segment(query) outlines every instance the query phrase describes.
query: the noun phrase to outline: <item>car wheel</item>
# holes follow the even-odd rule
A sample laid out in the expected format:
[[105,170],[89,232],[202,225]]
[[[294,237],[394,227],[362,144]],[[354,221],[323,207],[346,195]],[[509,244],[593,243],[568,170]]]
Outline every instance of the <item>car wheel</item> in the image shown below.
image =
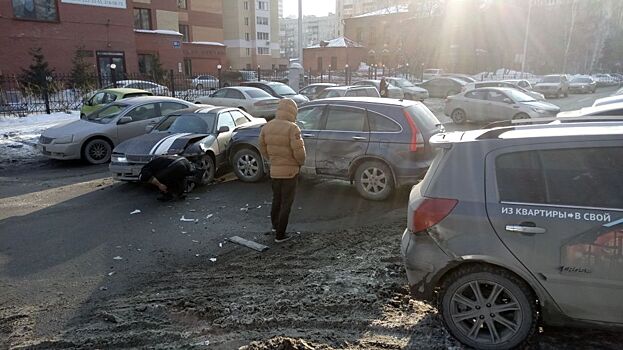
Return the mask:
[[236,152],[232,160],[232,166],[235,174],[241,181],[250,183],[257,182],[263,178],[265,174],[264,170],[263,161],[260,155],[255,151],[246,147]]
[[362,197],[371,200],[385,200],[391,195],[394,189],[394,183],[391,170],[387,165],[378,161],[364,161],[356,170],[354,179],[357,190]]
[[514,116],[513,115],[513,120],[530,119],[530,116],[528,114],[524,113],[519,113]]
[[80,119],[85,119],[86,117],[87,116],[83,113],[80,114]]
[[201,84],[197,84],[196,87],[196,89],[200,90],[203,89],[203,85]]
[[455,109],[451,114],[451,118],[455,124],[462,124],[466,122],[466,114],[464,110],[460,109]]
[[528,285],[516,276],[504,270],[475,265],[456,271],[446,278],[440,290],[439,309],[444,325],[456,339],[468,346],[478,349],[509,349],[518,348],[529,340],[536,330],[538,315],[537,317],[536,299]]
[[197,175],[197,183],[201,185],[206,185],[210,183],[214,180],[216,170],[215,165],[213,158],[209,155],[205,155],[195,164],[198,169],[202,171]]
[[89,141],[84,145],[82,152],[82,158],[91,164],[102,164],[106,163],[110,161],[112,148],[110,143],[105,140],[100,138],[96,138]]

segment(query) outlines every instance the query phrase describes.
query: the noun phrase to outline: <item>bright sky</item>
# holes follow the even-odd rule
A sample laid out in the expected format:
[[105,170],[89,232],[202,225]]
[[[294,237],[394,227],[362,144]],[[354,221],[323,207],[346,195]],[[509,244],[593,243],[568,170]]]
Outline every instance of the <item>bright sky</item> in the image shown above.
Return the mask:
[[[303,0],[303,15],[309,15],[324,16],[331,12],[335,13],[335,0]],[[293,16],[298,17],[298,0],[283,0],[283,7],[284,17]]]

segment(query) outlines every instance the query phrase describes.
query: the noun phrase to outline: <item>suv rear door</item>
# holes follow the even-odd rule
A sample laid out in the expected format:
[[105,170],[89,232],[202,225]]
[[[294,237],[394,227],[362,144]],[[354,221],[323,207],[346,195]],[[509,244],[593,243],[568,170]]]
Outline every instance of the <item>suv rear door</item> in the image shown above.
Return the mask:
[[347,177],[350,165],[353,160],[365,154],[367,150],[370,136],[367,118],[365,109],[351,106],[335,105],[329,105],[327,111],[323,130],[321,130],[318,136],[318,142],[316,146],[315,164],[317,173],[343,177]]
[[301,130],[301,136],[304,142],[306,153],[305,165],[301,168],[302,173],[311,174],[316,174],[315,166],[316,158],[316,152],[317,142],[323,120],[325,108],[325,104],[316,104],[303,107],[299,110],[296,123]]
[[490,153],[486,161],[486,205],[489,219],[498,236],[506,246],[543,286],[566,315],[578,319],[617,323],[623,323],[623,185],[619,175],[623,172],[623,140],[583,143],[558,143],[543,145],[517,146]]

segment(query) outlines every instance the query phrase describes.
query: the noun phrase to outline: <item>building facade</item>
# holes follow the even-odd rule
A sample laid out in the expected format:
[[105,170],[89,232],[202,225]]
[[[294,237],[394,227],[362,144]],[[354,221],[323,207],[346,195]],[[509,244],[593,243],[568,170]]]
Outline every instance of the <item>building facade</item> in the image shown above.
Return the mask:
[[305,70],[315,72],[316,74],[331,71],[344,71],[347,64],[351,71],[357,70],[361,62],[365,62],[367,50],[361,45],[345,37],[341,37],[327,41],[321,41],[319,44],[303,49],[303,62]]
[[[337,37],[338,25],[337,17],[334,13],[327,16],[303,16],[303,48],[309,47],[313,45],[317,45],[320,41],[327,41]],[[291,18],[285,18],[280,20],[280,44],[282,57],[287,58],[296,58],[299,56],[298,47],[298,18]]]
[[9,0],[0,2],[0,40],[0,74],[16,74],[30,64],[31,59],[28,53],[31,48],[40,47],[51,67],[58,73],[68,73],[72,68],[71,57],[79,50],[101,76],[110,74],[110,65],[114,63],[118,73],[150,73],[159,62],[162,69],[190,73],[195,65],[200,71],[219,63],[226,64],[225,48],[223,44],[223,20],[221,0],[204,0],[200,1],[182,0],[114,0],[104,1],[82,0]]
[[279,17],[278,0],[223,0],[223,16],[227,19],[224,24],[224,42],[227,47],[227,55],[230,66],[234,69],[257,69],[258,65],[262,69],[269,69],[284,68],[287,64],[286,60],[281,59],[279,33]]
[[338,35],[345,35],[344,28],[344,21],[348,18],[372,12],[386,8],[401,5],[409,4],[412,0],[336,0],[336,14],[338,22]]

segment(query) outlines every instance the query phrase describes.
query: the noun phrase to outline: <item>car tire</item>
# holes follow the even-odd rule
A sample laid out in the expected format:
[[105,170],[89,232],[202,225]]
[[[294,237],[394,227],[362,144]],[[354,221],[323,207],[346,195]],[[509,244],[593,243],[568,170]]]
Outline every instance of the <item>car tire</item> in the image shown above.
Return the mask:
[[459,108],[458,108],[454,110],[453,110],[450,117],[452,117],[451,118],[455,124],[464,124],[466,121],[467,120],[465,111]]
[[109,162],[111,157],[112,150],[112,146],[107,140],[100,138],[90,139],[83,147],[82,150],[82,159],[93,165],[102,164]]
[[244,148],[235,153],[232,159],[232,167],[235,174],[242,182],[252,183],[260,181],[265,175],[263,160],[259,153],[252,149],[248,148]]
[[86,118],[86,114],[82,113],[80,115],[80,119],[85,119]]
[[200,159],[196,165],[200,169],[204,169],[201,173],[197,175],[197,179],[196,182],[200,185],[207,185],[214,180],[216,171],[214,159],[209,155],[205,155]]
[[197,90],[199,90],[203,89],[203,85],[201,84],[197,84],[196,87]]
[[490,350],[522,348],[534,334],[538,324],[537,303],[536,298],[528,285],[515,275],[505,270],[483,265],[474,265],[454,271],[445,279],[441,287],[438,302],[439,313],[446,328],[457,340],[470,347]]
[[515,115],[514,115],[512,119],[515,120],[530,119],[530,116],[528,114],[524,113],[519,113]]
[[394,192],[394,182],[391,169],[385,164],[379,161],[365,161],[356,168],[354,180],[357,190],[362,197],[370,200],[381,201],[386,199]]

